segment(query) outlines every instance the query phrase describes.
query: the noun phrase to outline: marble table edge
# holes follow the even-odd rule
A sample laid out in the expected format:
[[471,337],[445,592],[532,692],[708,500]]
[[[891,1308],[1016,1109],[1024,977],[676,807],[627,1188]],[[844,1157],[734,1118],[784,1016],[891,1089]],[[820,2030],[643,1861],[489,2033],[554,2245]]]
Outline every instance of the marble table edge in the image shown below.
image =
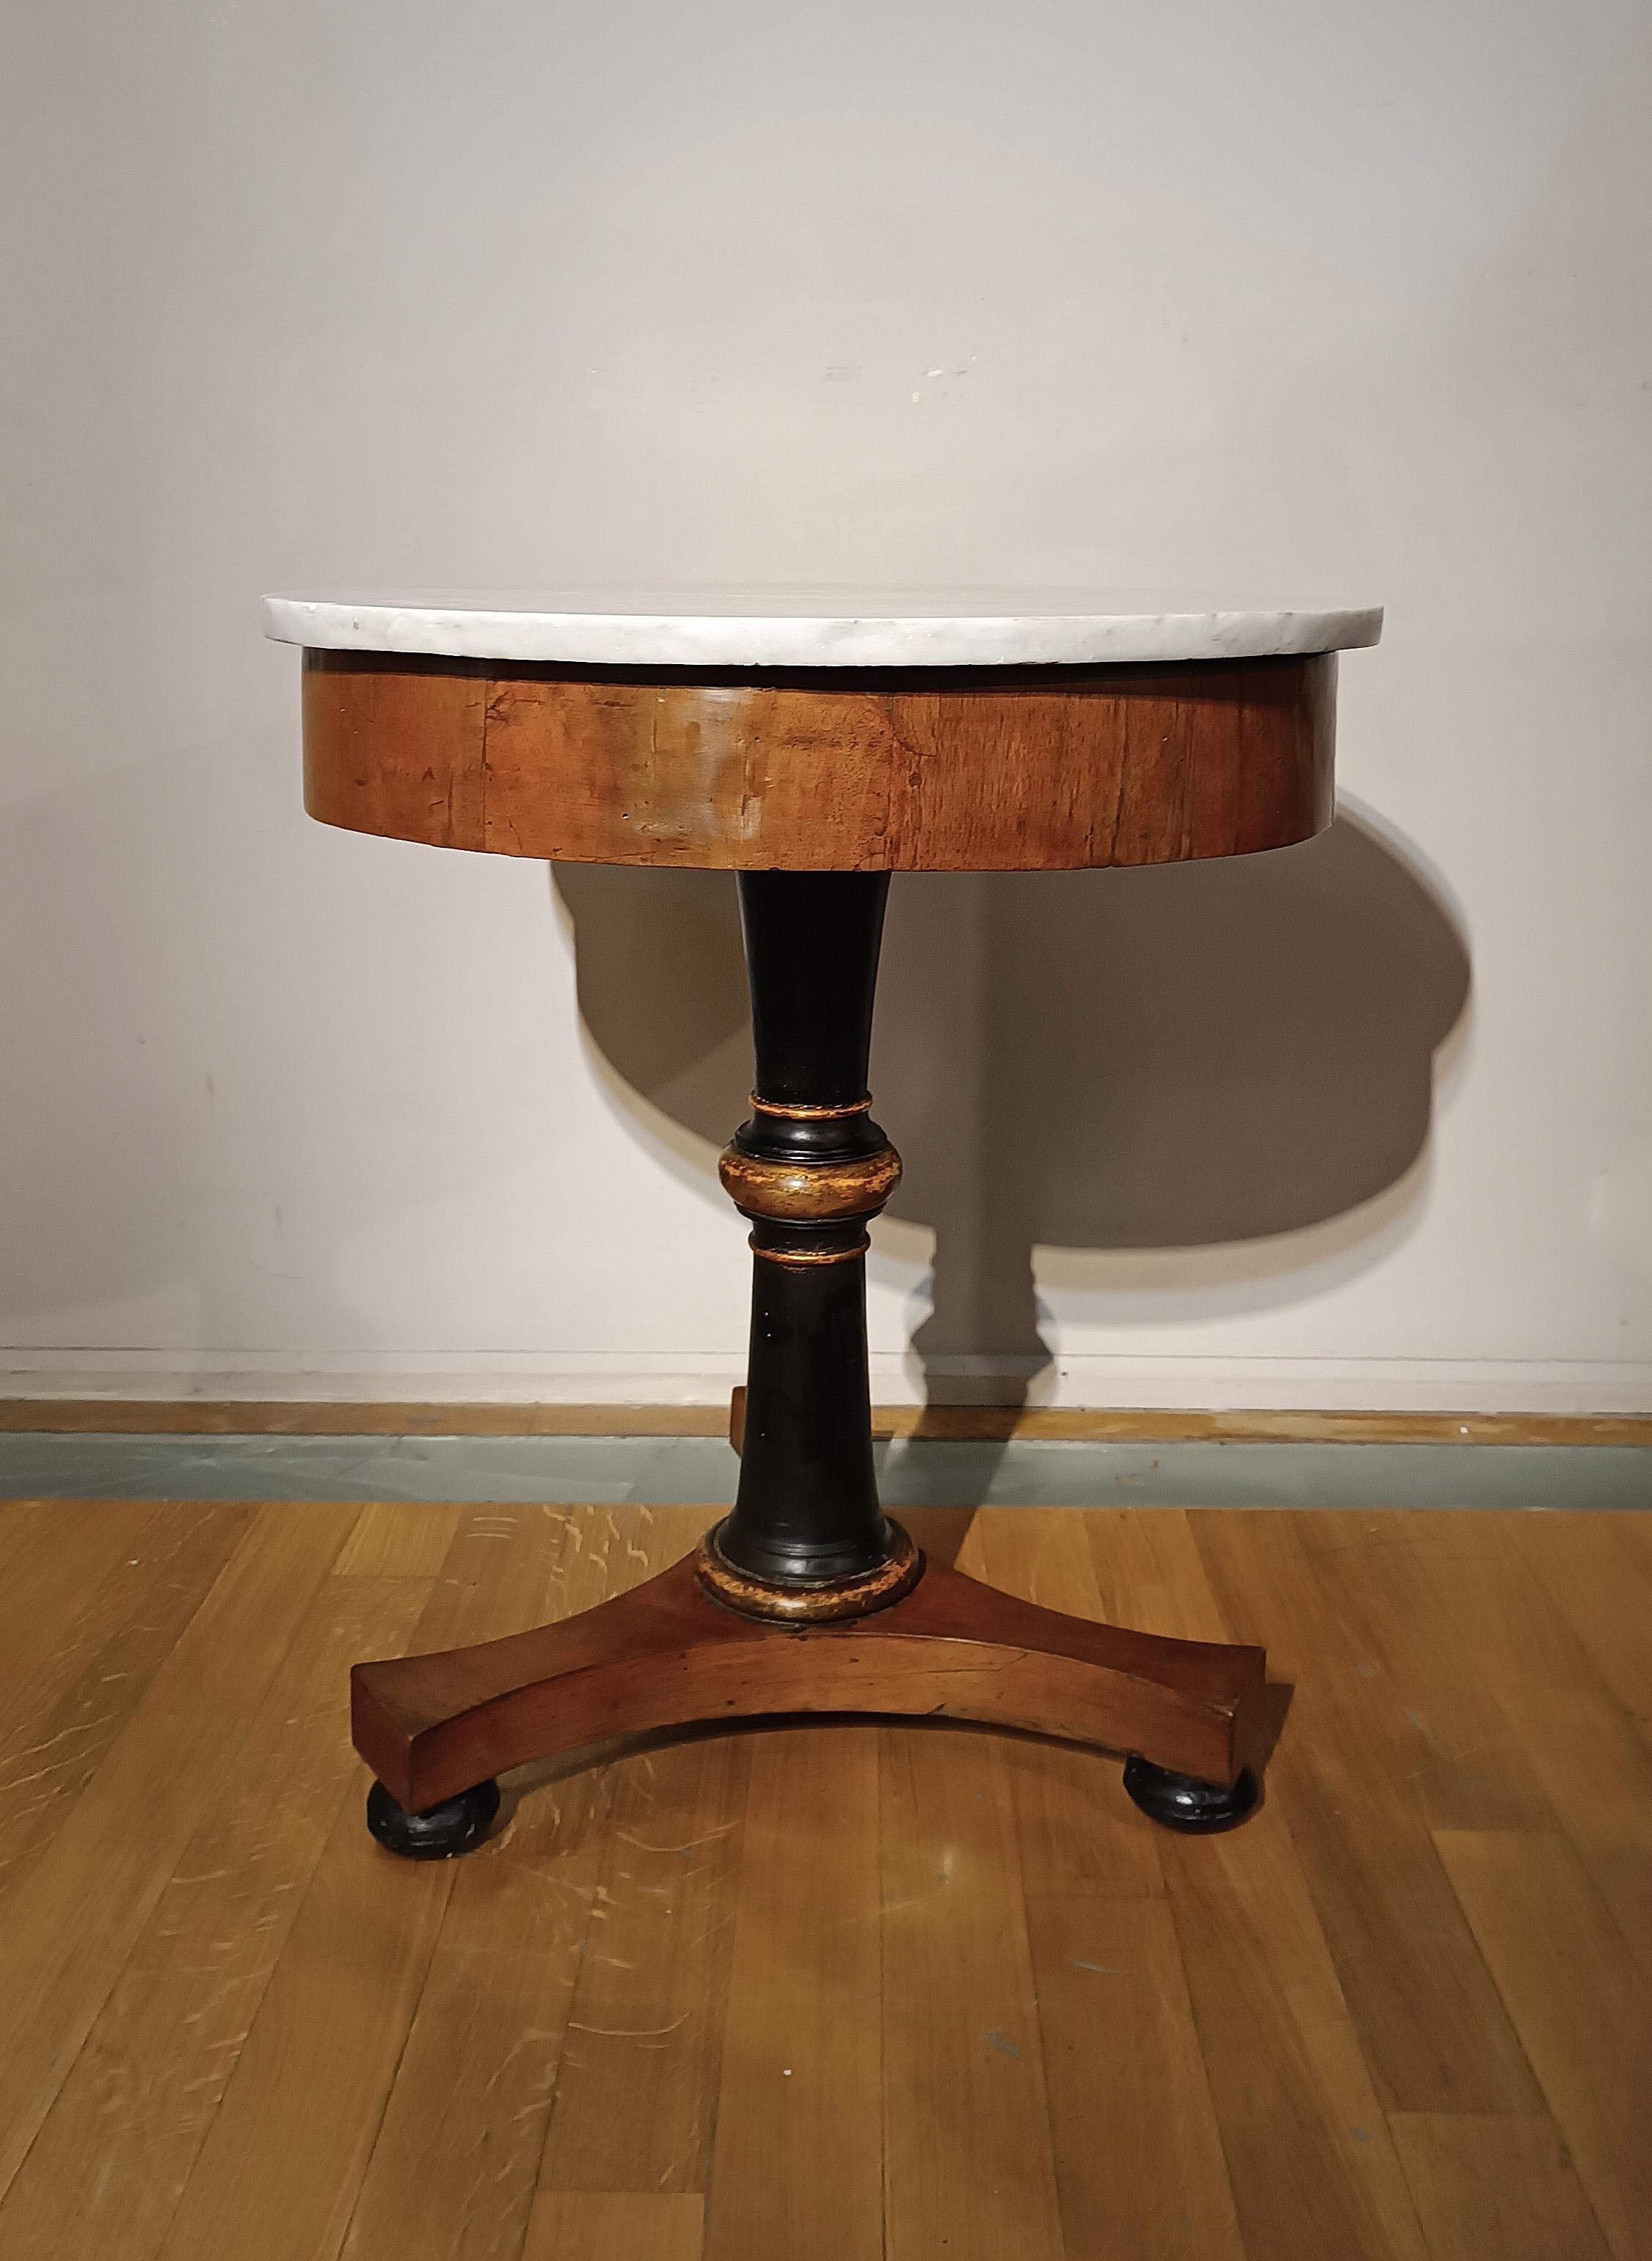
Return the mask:
[[263,599],[263,630],[269,638],[312,649],[578,665],[753,667],[895,667],[1160,663],[1305,655],[1375,645],[1382,634],[1382,608],[1124,612],[839,614],[532,608],[528,605],[322,599],[276,594]]

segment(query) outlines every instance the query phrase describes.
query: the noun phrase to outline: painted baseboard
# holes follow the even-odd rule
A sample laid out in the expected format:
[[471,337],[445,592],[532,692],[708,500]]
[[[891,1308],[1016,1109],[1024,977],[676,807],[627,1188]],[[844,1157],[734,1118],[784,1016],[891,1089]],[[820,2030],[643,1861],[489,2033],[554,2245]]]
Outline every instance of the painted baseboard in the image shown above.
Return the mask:
[[[933,1403],[987,1407],[1022,1402],[1048,1412],[1153,1410],[1342,1411],[1452,1414],[1634,1415],[1652,1411],[1652,1361],[1292,1359],[1073,1356],[1031,1375],[1028,1360],[959,1357],[930,1361],[929,1376],[909,1354],[876,1353],[871,1360],[873,1399],[891,1410]],[[44,1350],[0,1352],[0,1399],[368,1404],[723,1408],[743,1375],[743,1358],[715,1354],[691,1364],[667,1356],[398,1355],[329,1360],[271,1353],[226,1354],[193,1360],[171,1353]]]
[[[440,1441],[502,1439],[514,1446],[535,1440],[633,1442],[641,1449],[650,1440],[742,1440],[744,1392],[736,1389],[729,1404],[709,1406],[273,1399],[0,1397],[0,1438],[88,1441],[219,1439],[243,1449],[251,1442],[315,1446],[328,1439]],[[941,1405],[873,1408],[873,1436],[931,1446],[1079,1444],[1114,1450],[1143,1445],[1169,1454],[1210,1446],[1632,1446],[1652,1451],[1652,1416],[1275,1410],[1077,1409]]]

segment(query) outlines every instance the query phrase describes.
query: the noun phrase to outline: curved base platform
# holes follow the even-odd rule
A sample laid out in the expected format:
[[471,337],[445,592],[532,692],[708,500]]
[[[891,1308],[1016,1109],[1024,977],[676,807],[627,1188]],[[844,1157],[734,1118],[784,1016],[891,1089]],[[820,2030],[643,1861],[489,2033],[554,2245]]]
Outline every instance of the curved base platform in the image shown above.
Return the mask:
[[1261,1648],[1169,1640],[1065,1615],[999,1592],[952,1569],[930,1566],[899,1601],[858,1619],[796,1627],[738,1616],[706,1595],[691,1555],[640,1587],[569,1619],[466,1649],[357,1665],[351,1675],[354,1745],[406,1817],[424,1814],[512,1768],[605,1740],[693,1723],[797,1712],[936,1716],[1017,1728],[1139,1755],[1151,1766],[1222,1790],[1238,1782],[1261,1729],[1265,1669]]

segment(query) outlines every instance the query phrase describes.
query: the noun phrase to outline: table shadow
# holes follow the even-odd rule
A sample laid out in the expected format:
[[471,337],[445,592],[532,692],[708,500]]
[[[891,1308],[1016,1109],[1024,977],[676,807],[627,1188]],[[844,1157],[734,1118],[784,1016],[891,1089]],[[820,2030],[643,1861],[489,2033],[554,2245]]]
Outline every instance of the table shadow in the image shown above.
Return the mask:
[[[934,1231],[934,1253],[909,1339],[928,1405],[1026,1403],[1047,1389],[1052,1360],[1032,1260],[1067,1310],[1116,1325],[1194,1319],[1283,1307],[1354,1275],[1406,1237],[1419,1210],[1440,1048],[1452,1066],[1467,1048],[1471,968],[1464,923],[1444,884],[1418,851],[1369,812],[1346,802],[1336,823],[1316,840],[1272,854],[1140,870],[1052,873],[898,875],[891,889],[872,1066],[877,1111],[906,1165],[889,1219]],[[571,927],[583,1023],[641,1137],[670,1148],[682,1173],[719,1202],[715,1157],[743,1113],[751,1075],[749,1023],[734,880],[727,872],[557,865],[553,885]],[[923,1242],[894,1231],[886,1243],[909,1258]]]

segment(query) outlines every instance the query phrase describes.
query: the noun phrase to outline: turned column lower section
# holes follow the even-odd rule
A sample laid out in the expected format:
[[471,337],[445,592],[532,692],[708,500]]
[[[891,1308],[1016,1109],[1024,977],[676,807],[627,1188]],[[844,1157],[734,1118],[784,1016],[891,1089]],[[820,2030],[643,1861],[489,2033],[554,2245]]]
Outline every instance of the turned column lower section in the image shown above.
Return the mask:
[[804,1622],[858,1614],[894,1599],[913,1583],[920,1565],[911,1544],[881,1512],[873,1463],[865,1308],[866,1230],[899,1181],[900,1159],[872,1116],[867,1073],[876,971],[888,880],[887,873],[754,872],[738,880],[753,1014],[756,1081],[751,1112],[722,1159],[722,1182],[751,1227],[754,1274],[744,1437],[736,1505],[701,1550],[700,1577],[716,1598],[745,1613]]

